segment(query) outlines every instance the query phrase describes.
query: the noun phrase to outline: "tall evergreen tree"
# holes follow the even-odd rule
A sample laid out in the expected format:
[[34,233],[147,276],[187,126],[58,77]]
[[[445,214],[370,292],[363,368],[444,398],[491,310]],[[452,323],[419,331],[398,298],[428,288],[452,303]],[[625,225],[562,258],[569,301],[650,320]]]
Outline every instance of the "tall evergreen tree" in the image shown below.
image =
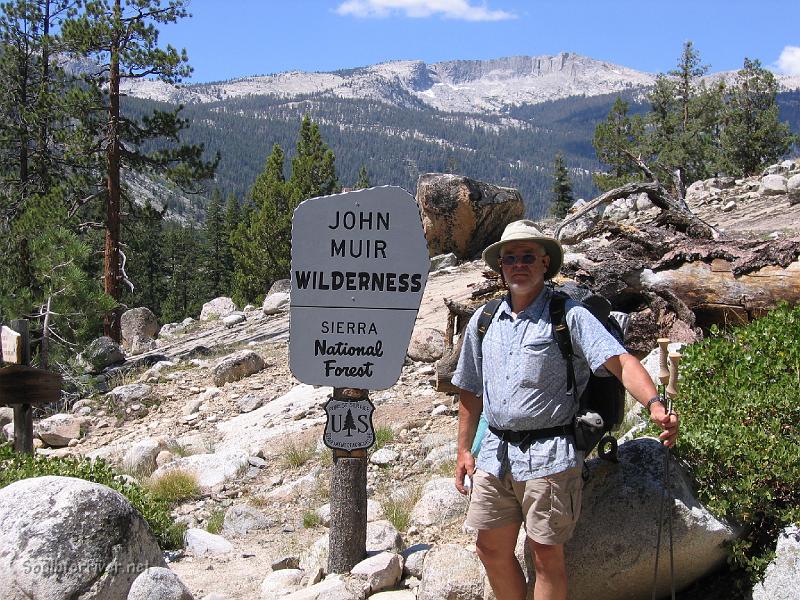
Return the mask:
[[234,235],[233,251],[236,264],[234,280],[234,297],[240,302],[261,300],[272,282],[288,276],[291,246],[291,218],[296,203],[292,198],[296,196],[292,187],[285,181],[284,172],[285,155],[281,147],[276,143],[266,162],[264,170],[256,179],[250,193],[253,212],[247,220],[241,222]]
[[231,295],[232,289],[233,274],[235,266],[232,247],[232,238],[241,220],[241,209],[238,198],[233,192],[229,193],[226,201],[223,221],[225,234],[226,235],[223,256],[223,263],[225,271],[225,279],[223,285],[223,289],[226,295]]
[[747,176],[756,174],[761,168],[784,155],[790,147],[794,139],[787,123],[780,123],[777,99],[778,85],[772,73],[762,68],[759,61],[745,58],[743,68],[737,73],[734,86],[728,90],[723,129],[721,135],[722,157],[722,167],[725,172],[734,176]]
[[193,225],[187,227],[171,224],[165,228],[164,237],[164,257],[166,269],[166,296],[162,306],[161,316],[164,321],[169,322],[181,321],[188,316],[198,314],[204,301],[200,293],[199,261],[200,257],[197,250],[200,244],[199,236]]
[[560,152],[556,154],[554,161],[554,170],[552,194],[552,199],[550,207],[550,215],[562,219],[567,215],[569,208],[574,204],[574,198],[572,192],[572,186],[568,171],[564,161],[563,155]]
[[128,285],[123,290],[122,301],[127,305],[133,307],[143,306],[149,308],[159,319],[161,316],[162,304],[166,294],[166,275],[164,263],[163,234],[162,230],[166,207],[158,210],[147,201],[144,207],[132,207],[136,212],[136,217],[127,222],[126,235],[128,242],[122,252],[126,259],[126,273],[128,277]]
[[[90,109],[99,106],[107,125],[99,145],[105,158],[105,170],[101,190],[105,201],[104,290],[111,298],[120,299],[123,276],[120,267],[122,176],[123,169],[161,172],[186,187],[213,174],[216,162],[203,162],[203,146],[163,146],[158,150],[147,152],[142,147],[148,140],[160,140],[175,144],[180,132],[189,124],[178,116],[179,109],[173,112],[157,111],[139,122],[122,114],[120,105],[121,87],[124,81],[152,77],[174,84],[191,73],[185,51],[180,53],[172,47],[159,48],[157,24],[172,23],[187,15],[185,0],[133,0],[87,0],[80,16],[63,24],[63,35],[73,51],[96,61],[101,67],[86,77],[88,87],[84,96],[88,114],[99,115]],[[119,341],[119,309],[106,317],[104,329],[107,335]]]
[[318,126],[306,115],[302,121],[289,180],[285,179],[284,170],[285,156],[281,147],[275,143],[262,172],[257,178],[250,193],[250,201],[247,205],[253,208],[243,216],[232,238],[232,250],[235,264],[233,282],[234,298],[237,302],[254,302],[262,299],[274,281],[289,277],[291,254],[291,222],[294,210],[301,201],[314,197],[332,194],[340,190],[334,164],[335,160],[334,154],[321,139]]
[[306,114],[302,121],[296,148],[296,153],[292,161],[292,171],[290,181],[293,196],[296,204],[305,199],[337,193],[340,189],[335,169],[335,157],[333,152],[322,140],[318,124],[311,121],[310,117]]
[[371,187],[370,178],[365,165],[362,164],[359,170],[358,179],[355,186],[355,189],[365,189]]
[[229,244],[224,217],[221,192],[216,187],[212,192],[211,197],[207,206],[204,227],[205,257],[205,277],[206,289],[203,296],[210,299],[230,293],[226,286],[227,275],[225,261]]
[[75,212],[77,193],[83,193],[84,158],[69,148],[74,139],[76,114],[71,112],[70,89],[75,83],[58,65],[64,46],[59,32],[69,20],[78,2],[69,0],[16,0],[0,4],[0,125],[0,251],[0,319],[25,317],[33,320],[32,333],[41,339],[42,363],[46,362],[44,347],[51,341],[62,351],[95,335],[97,310],[104,311],[114,306],[96,284],[91,252],[87,243],[93,239],[93,233],[80,225]]
[[598,160],[611,168],[607,172],[595,173],[593,177],[595,183],[602,192],[622,185],[630,181],[641,179],[641,173],[630,156],[638,156],[642,153],[645,135],[644,120],[638,115],[628,116],[629,104],[618,97],[615,102],[605,121],[601,123],[596,127],[592,143],[595,149]]
[[709,87],[701,80],[709,68],[701,63],[699,53],[690,41],[685,43],[677,67],[666,75],[659,75],[653,90],[648,97],[653,109],[648,116],[649,132],[646,155],[650,158],[651,168],[666,186],[673,183],[673,173],[679,171],[683,182],[691,182],[712,176],[716,171],[718,163],[718,130],[722,108],[722,84]]

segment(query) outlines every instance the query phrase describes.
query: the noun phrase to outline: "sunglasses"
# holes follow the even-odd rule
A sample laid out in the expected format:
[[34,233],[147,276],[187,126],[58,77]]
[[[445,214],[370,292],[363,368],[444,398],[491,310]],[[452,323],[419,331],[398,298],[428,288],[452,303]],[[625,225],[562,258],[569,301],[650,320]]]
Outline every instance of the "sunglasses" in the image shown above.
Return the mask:
[[501,257],[501,263],[506,266],[511,266],[519,262],[519,263],[529,265],[534,263],[541,256],[534,254],[525,254],[518,256],[510,254]]

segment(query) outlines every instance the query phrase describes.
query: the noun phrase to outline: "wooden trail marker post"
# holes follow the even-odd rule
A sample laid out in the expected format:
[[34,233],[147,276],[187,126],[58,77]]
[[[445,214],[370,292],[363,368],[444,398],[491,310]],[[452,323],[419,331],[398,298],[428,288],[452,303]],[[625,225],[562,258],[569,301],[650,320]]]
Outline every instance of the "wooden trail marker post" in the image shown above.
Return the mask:
[[16,451],[33,454],[33,431],[32,406],[36,404],[46,404],[59,400],[62,380],[60,376],[47,371],[30,367],[30,345],[28,320],[14,320],[9,326],[3,326],[0,334],[3,362],[7,364],[0,369],[0,405],[4,404],[12,406],[14,411],[14,446]]
[[304,200],[294,211],[292,229],[290,329],[290,369],[296,378],[307,384],[332,386],[335,390],[325,406],[327,419],[323,442],[332,449],[334,459],[331,480],[331,514],[328,573],[346,573],[366,556],[366,493],[367,449],[374,444],[373,409],[367,390],[387,389],[399,378],[426,283],[430,261],[417,201],[402,188],[387,186]]

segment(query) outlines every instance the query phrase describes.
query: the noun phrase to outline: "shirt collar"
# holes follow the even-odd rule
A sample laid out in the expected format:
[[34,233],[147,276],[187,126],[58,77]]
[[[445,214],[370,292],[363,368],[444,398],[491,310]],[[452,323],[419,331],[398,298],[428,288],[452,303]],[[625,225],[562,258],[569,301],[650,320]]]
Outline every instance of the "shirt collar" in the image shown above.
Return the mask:
[[[541,317],[545,307],[550,299],[551,293],[549,286],[545,286],[538,296],[523,310],[516,317],[528,319],[534,321],[538,321]],[[512,311],[510,293],[507,293],[500,307],[500,318],[506,317],[510,319]]]

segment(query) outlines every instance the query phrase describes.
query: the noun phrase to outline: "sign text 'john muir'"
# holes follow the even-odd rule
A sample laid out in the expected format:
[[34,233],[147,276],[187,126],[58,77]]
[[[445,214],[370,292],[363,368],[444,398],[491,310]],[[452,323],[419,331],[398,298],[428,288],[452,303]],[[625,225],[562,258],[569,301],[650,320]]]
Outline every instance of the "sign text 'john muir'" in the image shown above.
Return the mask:
[[417,204],[411,195],[398,187],[380,187],[306,200],[294,212],[292,228],[290,366],[294,376],[305,383],[364,389],[384,389],[394,384],[399,376],[427,279],[429,256]]

